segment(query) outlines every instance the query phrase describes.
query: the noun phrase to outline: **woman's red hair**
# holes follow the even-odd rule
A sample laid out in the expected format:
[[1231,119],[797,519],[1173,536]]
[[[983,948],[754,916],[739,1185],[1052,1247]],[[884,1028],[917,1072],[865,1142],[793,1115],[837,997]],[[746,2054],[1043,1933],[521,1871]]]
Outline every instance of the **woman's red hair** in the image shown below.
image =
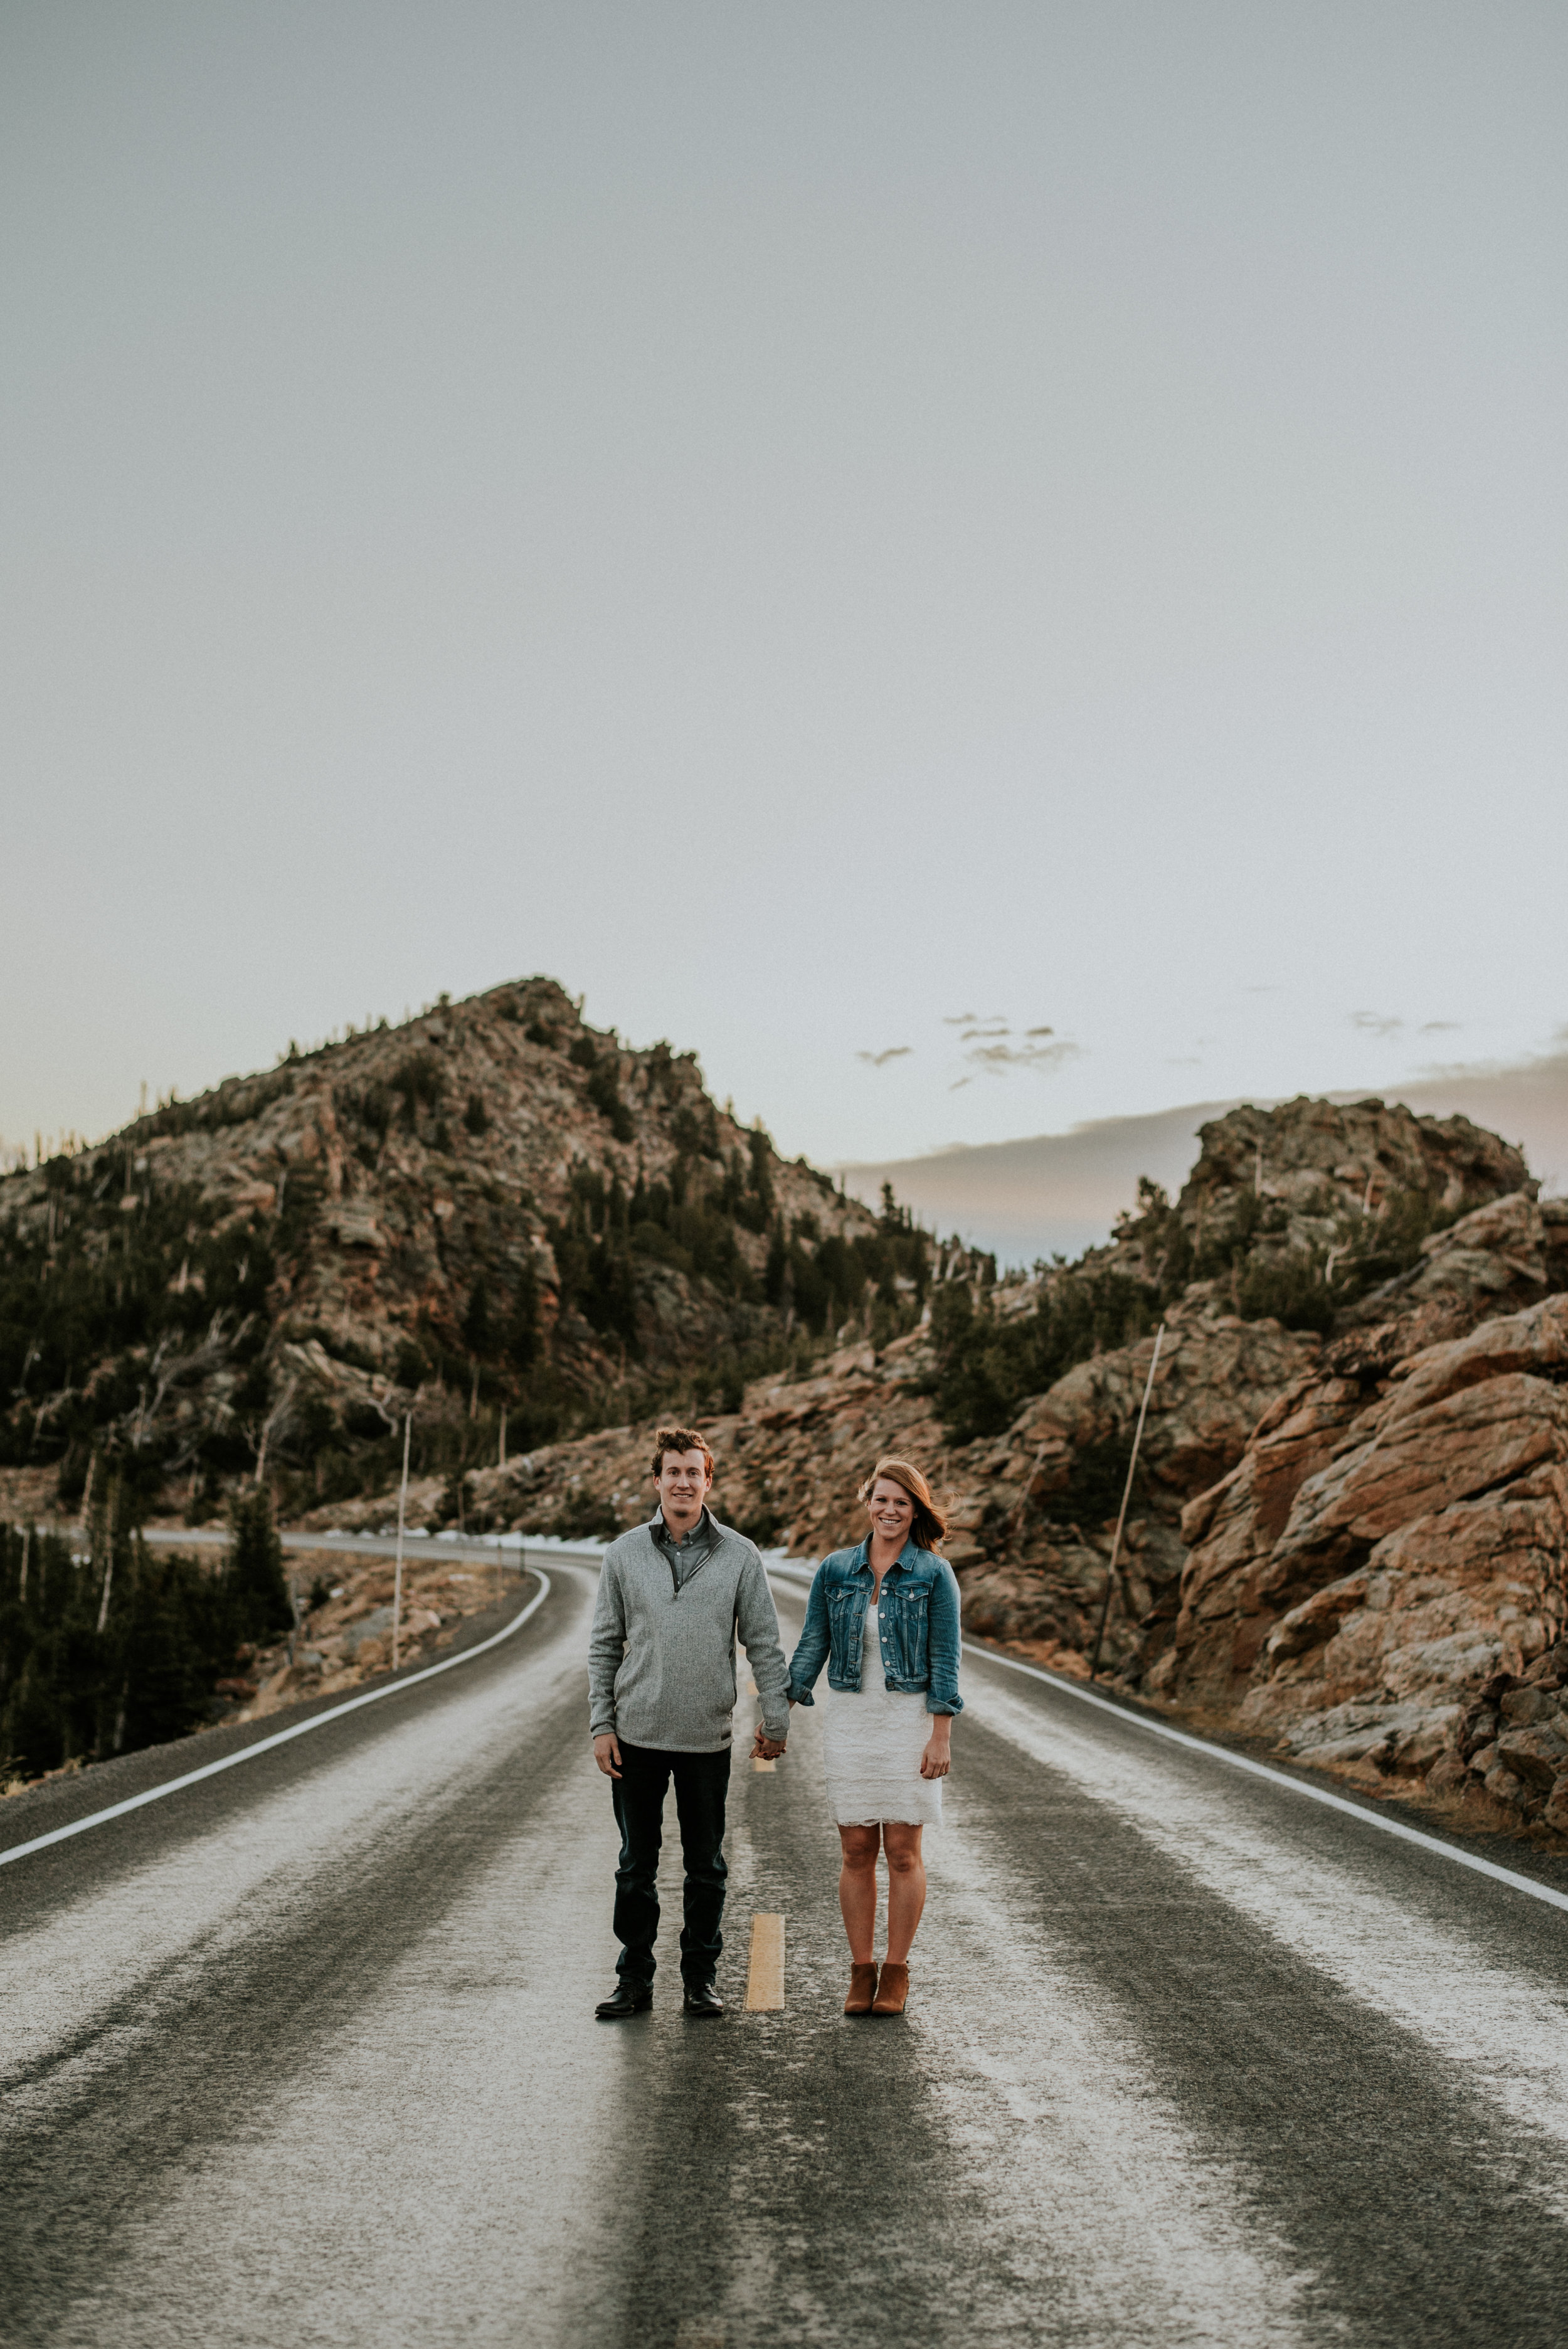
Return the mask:
[[860,1488],[859,1498],[868,1506],[877,1481],[884,1478],[900,1485],[913,1501],[914,1513],[911,1535],[918,1547],[936,1552],[947,1531],[946,1521],[923,1473],[909,1461],[897,1457],[885,1457],[878,1461],[872,1475]]

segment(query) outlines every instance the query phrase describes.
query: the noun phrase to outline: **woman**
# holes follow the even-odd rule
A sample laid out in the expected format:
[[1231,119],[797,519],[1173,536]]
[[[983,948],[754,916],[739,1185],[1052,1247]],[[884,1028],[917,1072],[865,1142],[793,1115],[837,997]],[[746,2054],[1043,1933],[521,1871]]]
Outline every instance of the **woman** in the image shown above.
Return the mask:
[[[824,1661],[829,1665],[823,1736],[828,1789],[843,1850],[839,1898],[852,1957],[846,2014],[902,2014],[908,1994],[908,1956],[926,1897],[921,1839],[924,1825],[941,1823],[941,1781],[950,1770],[952,1717],[958,1712],[959,1593],[954,1570],[935,1550],[946,1529],[923,1474],[905,1460],[884,1457],[860,1492],[872,1521],[868,1540],[823,1559],[812,1581],[804,1627],[790,1663],[789,1702],[808,1705]],[[889,1874],[887,1953],[879,1973],[873,1958],[878,1845],[886,1852]]]

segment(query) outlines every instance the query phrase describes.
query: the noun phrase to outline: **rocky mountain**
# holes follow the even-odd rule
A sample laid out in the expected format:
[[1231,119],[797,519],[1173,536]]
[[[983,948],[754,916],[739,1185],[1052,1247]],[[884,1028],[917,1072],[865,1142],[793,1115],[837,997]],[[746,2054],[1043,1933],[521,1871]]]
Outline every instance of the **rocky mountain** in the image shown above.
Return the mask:
[[878,1218],[713,1104],[690,1056],[628,1050],[548,979],[530,979],[158,1109],[104,1145],[0,1181],[0,1356],[12,1401],[0,1427],[12,1480],[54,1478],[67,1506],[99,1473],[194,1516],[263,1477],[299,1524],[387,1525],[394,1515],[399,1419],[414,1419],[414,1523],[607,1536],[647,1513],[649,1435],[659,1416],[698,1412],[719,1457],[718,1509],[761,1542],[810,1556],[861,1532],[855,1490],[881,1450],[913,1453],[947,1499],[968,1626],[1071,1672],[1086,1671],[1157,1323],[1165,1325],[1109,1631],[1108,1669],[1150,1701],[1360,1779],[1525,1826],[1568,1827],[1568,1204],[1539,1201],[1520,1152],[1462,1119],[1304,1100],[1214,1120],[1175,1203],[1148,1181],[1107,1247],[998,1282],[991,1261],[920,1232],[889,1201]]
[[218,1506],[226,1484],[265,1474],[286,1510],[383,1485],[394,1471],[400,1416],[415,1408],[416,1464],[445,1474],[656,1394],[714,1397],[855,1313],[891,1335],[919,1310],[928,1248],[895,1210],[878,1217],[708,1098],[694,1057],[662,1043],[636,1051],[589,1023],[556,982],[536,978],[358,1035],[153,1112],[102,1144],[0,1179],[0,1467],[54,1471],[65,1504],[78,1501],[92,1463],[197,1516]]
[[[810,1557],[863,1530],[854,1492],[880,1450],[911,1453],[948,1500],[967,1628],[1082,1674],[1106,1592],[1111,1537],[1160,1317],[1165,1325],[1107,1647],[1119,1683],[1185,1716],[1235,1731],[1370,1785],[1469,1805],[1481,1818],[1567,1828],[1568,1714],[1568,1202],[1538,1202],[1520,1154],[1462,1120],[1418,1120],[1403,1110],[1296,1102],[1271,1113],[1244,1109],[1202,1131],[1201,1158],[1175,1206],[1148,1195],[1105,1250],[1002,1284],[972,1263],[949,1263],[919,1324],[879,1345],[861,1339],[799,1374],[752,1381],[739,1405],[705,1421],[720,1464],[717,1507],[758,1539]],[[461,1497],[470,1523],[564,1534],[611,1533],[647,1514],[649,1422],[613,1426],[477,1474]],[[413,1496],[431,1524],[449,1520],[453,1495],[428,1479]],[[1273,1286],[1284,1312],[1238,1311]],[[385,1521],[386,1501],[365,1503],[349,1522]],[[971,1433],[977,1392],[998,1423]]]

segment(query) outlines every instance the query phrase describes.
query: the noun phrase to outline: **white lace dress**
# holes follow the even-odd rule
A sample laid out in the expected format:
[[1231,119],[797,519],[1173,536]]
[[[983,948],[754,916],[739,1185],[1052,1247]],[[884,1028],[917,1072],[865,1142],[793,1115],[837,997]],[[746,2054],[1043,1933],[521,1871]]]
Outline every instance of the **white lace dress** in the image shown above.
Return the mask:
[[887,1689],[881,1656],[878,1609],[869,1607],[864,1626],[860,1691],[836,1692],[820,1680],[818,1694],[830,1804],[837,1825],[870,1825],[886,1821],[940,1826],[942,1819],[941,1780],[922,1778],[919,1761],[932,1731],[923,1692],[902,1692]]

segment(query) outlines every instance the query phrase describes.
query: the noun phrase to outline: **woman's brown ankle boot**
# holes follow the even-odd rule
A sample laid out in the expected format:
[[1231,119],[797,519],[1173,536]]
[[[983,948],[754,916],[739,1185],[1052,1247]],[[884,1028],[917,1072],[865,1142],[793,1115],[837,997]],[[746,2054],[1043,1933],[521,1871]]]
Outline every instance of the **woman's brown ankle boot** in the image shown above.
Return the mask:
[[909,1969],[907,1964],[884,1960],[870,2011],[876,2015],[897,2015],[904,2012],[909,1988]]
[[845,2014],[864,2014],[871,2012],[878,1983],[878,1971],[874,1962],[860,1963],[855,1961],[851,1966],[851,1982],[843,2010]]

